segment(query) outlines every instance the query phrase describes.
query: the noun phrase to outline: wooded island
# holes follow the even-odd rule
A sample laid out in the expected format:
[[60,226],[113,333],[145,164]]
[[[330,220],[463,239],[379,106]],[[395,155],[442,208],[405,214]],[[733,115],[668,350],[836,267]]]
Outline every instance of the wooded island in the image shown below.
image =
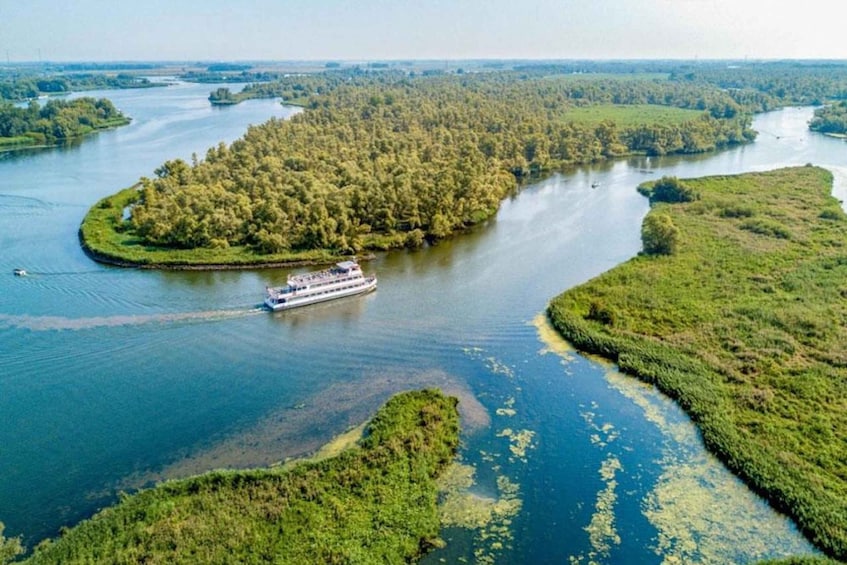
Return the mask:
[[420,77],[391,72],[356,76],[341,82],[336,75],[308,77],[306,110],[287,121],[274,119],[250,129],[241,140],[209,149],[204,159],[189,164],[180,160],[167,161],[149,178],[141,178],[139,190],[99,202],[80,228],[83,243],[96,258],[132,264],[252,264],[277,263],[315,255],[336,256],[372,249],[415,247],[485,221],[497,211],[500,201],[525,181],[564,167],[633,154],[657,155],[701,152],[753,140],[750,114],[720,89],[645,79],[547,77],[529,78],[513,73]]
[[84,97],[72,100],[52,99],[42,106],[36,101],[31,101],[26,108],[22,108],[9,104],[0,103],[0,150],[58,145],[102,129],[121,126],[130,123],[130,119],[125,116],[106,98],[97,99]]

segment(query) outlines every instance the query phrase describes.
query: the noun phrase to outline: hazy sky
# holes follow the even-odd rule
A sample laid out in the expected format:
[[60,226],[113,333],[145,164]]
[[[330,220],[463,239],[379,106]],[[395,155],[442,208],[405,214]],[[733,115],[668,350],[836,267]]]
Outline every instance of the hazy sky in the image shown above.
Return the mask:
[[119,0],[0,0],[0,57],[4,60],[222,60],[542,58],[549,59],[599,58],[847,58],[847,0],[457,0],[149,0],[126,2]]

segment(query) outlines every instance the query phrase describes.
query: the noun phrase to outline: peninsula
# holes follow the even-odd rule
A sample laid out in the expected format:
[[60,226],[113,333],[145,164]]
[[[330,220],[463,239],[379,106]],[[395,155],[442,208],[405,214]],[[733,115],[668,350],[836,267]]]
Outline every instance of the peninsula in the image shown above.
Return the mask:
[[[124,498],[120,502],[65,532],[58,540],[40,543],[25,564],[113,562],[186,563],[400,563],[412,561],[443,543],[439,538],[436,479],[452,461],[459,442],[458,401],[433,389],[402,393],[389,400],[372,419],[358,443],[337,455],[275,468],[244,471],[217,471],[184,480],[172,481]],[[10,552],[20,548],[10,545]]]
[[553,299],[547,312],[555,327],[579,349],[612,359],[622,370],[654,384],[680,403],[700,429],[707,447],[775,507],[791,516],[811,541],[835,559],[847,560],[847,447],[843,441],[847,434],[847,328],[843,322],[847,317],[847,217],[831,194],[832,176],[826,169],[808,166],[759,173],[687,180],[667,179],[641,187],[653,202],[642,229],[645,251],[627,262]]
[[287,121],[275,120],[251,128],[241,140],[209,149],[204,159],[190,163],[171,159],[140,181],[138,187],[99,201],[86,217],[80,231],[82,244],[93,258],[119,264],[172,268],[206,266],[256,266],[291,261],[331,261],[364,251],[420,246],[482,223],[495,214],[502,200],[526,182],[565,167],[635,154],[700,153],[752,140],[751,113],[719,88],[643,78],[580,78],[499,72],[467,76],[408,76],[404,72],[293,77],[284,86],[309,96],[305,110]]

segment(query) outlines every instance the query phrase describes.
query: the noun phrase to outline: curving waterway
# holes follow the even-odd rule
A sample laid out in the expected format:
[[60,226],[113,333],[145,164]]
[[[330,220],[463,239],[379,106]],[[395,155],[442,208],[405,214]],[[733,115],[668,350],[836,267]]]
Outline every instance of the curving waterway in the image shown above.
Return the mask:
[[[836,172],[836,196],[847,196],[847,143],[807,132],[810,109],[786,109],[756,118],[757,142],[721,153],[681,158],[638,158],[579,169],[533,184],[503,204],[495,219],[468,234],[420,251],[383,253],[364,267],[379,274],[380,289],[370,295],[273,315],[258,308],[265,285],[283,282],[289,271],[165,272],[112,268],[91,262],[80,250],[76,231],[88,207],[100,198],[130,185],[170,158],[204,154],[206,147],[241,136],[248,124],[295,112],[272,101],[249,101],[230,108],[211,108],[205,98],[214,85],[176,85],[165,89],[101,92],[134,119],[130,126],[100,134],[68,149],[0,154],[0,516],[8,535],[23,535],[29,546],[115,501],[117,493],[214,468],[267,465],[305,453],[366,418],[396,390],[435,385],[460,396],[464,429],[461,459],[470,478],[452,501],[478,518],[472,523],[448,516],[447,545],[425,561],[624,563],[726,563],[814,551],[790,522],[752,494],[707,453],[688,419],[668,399],[600,362],[571,353],[539,317],[551,297],[628,259],[640,249],[639,228],[648,204],[634,189],[640,182],[666,174],[688,177],[768,169],[813,162]],[[15,267],[25,268],[31,276],[12,277]]]

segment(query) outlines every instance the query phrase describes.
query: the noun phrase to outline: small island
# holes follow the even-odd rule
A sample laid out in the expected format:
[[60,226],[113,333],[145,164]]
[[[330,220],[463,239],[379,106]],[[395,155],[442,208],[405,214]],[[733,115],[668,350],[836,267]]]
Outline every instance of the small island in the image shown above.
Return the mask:
[[[40,543],[25,564],[113,562],[192,563],[404,563],[416,560],[433,548],[441,546],[436,479],[454,459],[459,440],[458,400],[434,390],[404,392],[390,399],[372,419],[358,443],[338,455],[266,469],[242,471],[217,471],[184,480],[168,481],[152,489],[122,497],[120,502],[63,533],[59,539]],[[22,550],[14,539],[6,544],[10,553]]]
[[96,99],[89,97],[83,97],[72,100],[52,99],[42,106],[36,101],[32,101],[24,108],[5,103],[0,103],[0,151],[34,147],[47,147],[60,145],[101,130],[130,124],[130,119],[124,115],[106,98]]
[[553,299],[547,312],[556,329],[579,349],[609,358],[624,371],[655,385],[678,402],[698,425],[708,449],[775,507],[791,516],[811,541],[833,558],[847,560],[847,447],[843,441],[847,434],[847,353],[847,300],[847,216],[831,193],[832,175],[827,170],[807,165],[768,172],[685,180],[667,178],[640,187],[653,204],[642,226],[643,254]]

